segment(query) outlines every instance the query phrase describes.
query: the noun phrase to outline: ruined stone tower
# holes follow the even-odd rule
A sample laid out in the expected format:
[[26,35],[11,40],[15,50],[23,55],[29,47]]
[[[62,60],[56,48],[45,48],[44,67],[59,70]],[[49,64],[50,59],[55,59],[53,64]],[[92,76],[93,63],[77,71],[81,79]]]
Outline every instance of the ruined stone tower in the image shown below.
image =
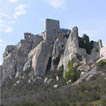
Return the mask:
[[55,32],[59,30],[60,29],[60,25],[59,21],[50,19],[46,19],[46,41],[49,43],[54,43],[55,36]]

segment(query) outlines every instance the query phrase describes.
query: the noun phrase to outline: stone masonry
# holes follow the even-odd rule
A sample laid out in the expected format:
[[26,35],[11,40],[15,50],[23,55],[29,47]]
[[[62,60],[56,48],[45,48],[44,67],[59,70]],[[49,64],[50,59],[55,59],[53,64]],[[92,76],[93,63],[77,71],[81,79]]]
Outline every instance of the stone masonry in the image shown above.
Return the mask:
[[56,20],[46,19],[46,41],[49,43],[54,43],[55,37],[55,32],[59,30],[60,28],[60,26],[59,21]]

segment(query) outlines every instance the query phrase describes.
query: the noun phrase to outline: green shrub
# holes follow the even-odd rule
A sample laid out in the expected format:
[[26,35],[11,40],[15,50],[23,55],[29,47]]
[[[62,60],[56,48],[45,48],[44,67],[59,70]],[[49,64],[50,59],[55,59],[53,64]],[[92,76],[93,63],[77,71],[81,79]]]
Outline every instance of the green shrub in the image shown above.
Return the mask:
[[78,70],[77,71],[77,67],[73,67],[73,65],[71,61],[69,61],[67,66],[68,70],[69,71],[65,72],[65,78],[66,80],[70,80],[70,78],[72,82],[73,82],[77,81],[80,77],[81,72]]
[[20,103],[13,106],[43,106],[44,104],[42,102],[38,101],[32,101],[28,102],[30,101],[25,102],[27,101]]
[[59,71],[64,71],[64,66],[63,65],[59,67]]
[[103,100],[102,102],[102,106],[106,106],[106,100]]
[[102,59],[104,60],[100,60],[97,64],[96,62],[96,65],[102,67],[105,65],[106,65],[106,59]]

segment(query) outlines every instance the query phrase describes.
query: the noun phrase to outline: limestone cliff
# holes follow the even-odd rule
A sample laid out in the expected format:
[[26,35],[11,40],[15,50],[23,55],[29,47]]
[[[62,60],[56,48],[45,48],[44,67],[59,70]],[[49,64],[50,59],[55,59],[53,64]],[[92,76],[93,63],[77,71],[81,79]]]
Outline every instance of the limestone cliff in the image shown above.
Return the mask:
[[72,31],[67,29],[61,29],[60,26],[59,21],[55,20],[47,19],[46,22],[46,31],[36,35],[29,33],[25,33],[24,35],[24,39],[20,41],[17,45],[8,45],[5,50],[3,57],[4,57],[3,62],[3,63],[0,67],[0,72],[2,76],[2,78],[1,76],[2,81],[10,79],[13,79],[17,77],[22,77],[21,73],[26,71],[30,71],[32,77],[33,76],[43,76],[47,73],[52,71],[56,71],[59,67],[63,65],[64,67],[64,71],[67,71],[67,67],[68,61],[73,61],[71,62],[75,65],[73,66],[78,66],[80,63],[80,70],[82,66],[84,68],[88,71],[92,69],[93,65],[99,58],[100,60],[100,56],[104,56],[106,59],[106,57],[104,54],[106,49],[101,49],[102,48],[102,44],[101,41],[96,42],[94,41],[90,41],[88,36],[85,33],[82,38],[78,36],[78,28],[76,27],[73,28]]

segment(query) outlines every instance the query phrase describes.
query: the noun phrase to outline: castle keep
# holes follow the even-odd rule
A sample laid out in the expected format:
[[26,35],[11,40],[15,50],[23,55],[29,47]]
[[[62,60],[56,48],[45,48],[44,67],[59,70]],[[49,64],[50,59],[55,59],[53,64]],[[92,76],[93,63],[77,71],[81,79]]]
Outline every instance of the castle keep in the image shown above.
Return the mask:
[[60,25],[59,21],[56,20],[46,19],[46,38],[47,42],[52,43],[54,43],[55,39],[56,35],[55,37],[55,32],[59,30],[60,29]]

